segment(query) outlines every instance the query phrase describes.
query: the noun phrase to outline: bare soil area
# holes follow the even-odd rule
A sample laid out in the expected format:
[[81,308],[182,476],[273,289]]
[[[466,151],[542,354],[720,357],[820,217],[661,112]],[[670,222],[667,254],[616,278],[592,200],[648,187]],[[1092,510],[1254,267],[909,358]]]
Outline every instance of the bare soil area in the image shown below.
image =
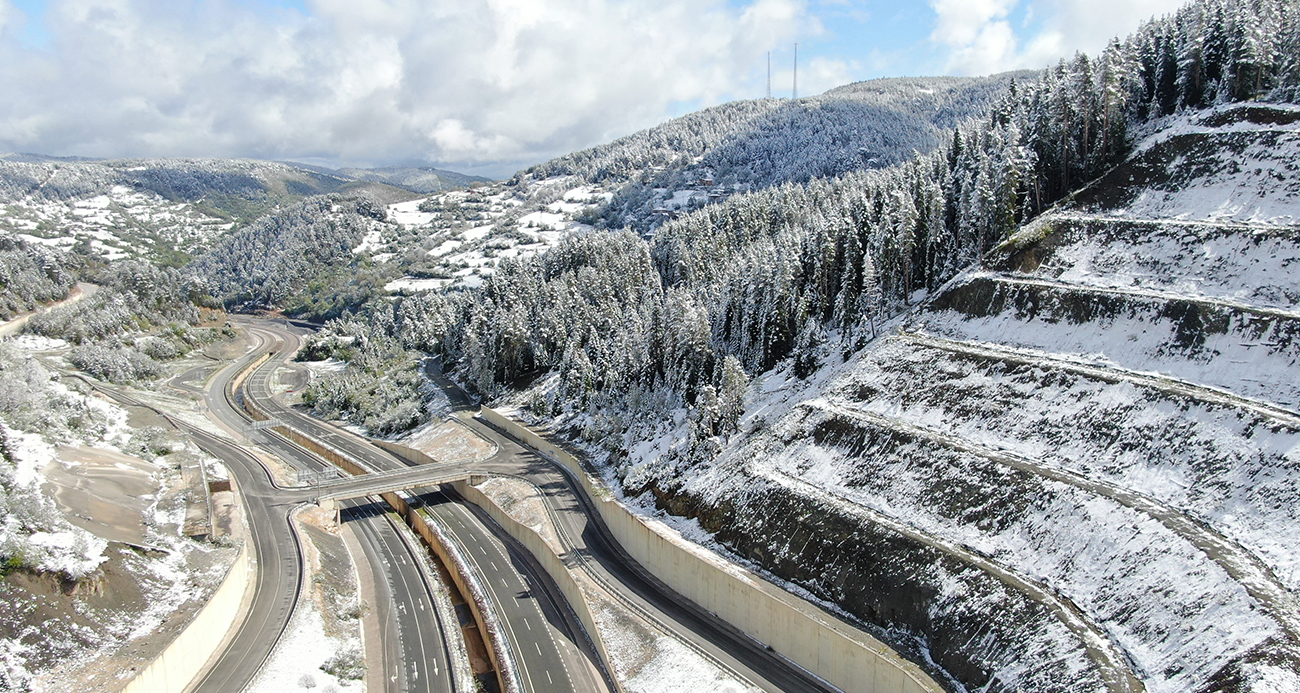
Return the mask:
[[100,448],[59,446],[57,459],[46,466],[44,472],[47,482],[43,488],[55,501],[69,522],[106,540],[142,546],[147,545],[146,514],[153,504],[160,487],[155,477],[158,467],[141,459],[110,450]]
[[[188,551],[171,561],[164,552],[139,549],[113,542],[106,551],[109,559],[94,576],[75,582],[64,581],[53,575],[17,572],[0,581],[0,640],[12,641],[22,650],[27,667],[35,676],[30,690],[57,693],[116,689],[150,663],[199,611],[235,556],[235,548],[212,548]],[[186,579],[168,569],[182,562],[193,577]]]
[[443,422],[431,423],[412,432],[402,443],[427,455],[440,462],[455,464],[470,463],[485,460],[497,453],[496,445],[476,434],[472,430],[455,420],[448,420]]

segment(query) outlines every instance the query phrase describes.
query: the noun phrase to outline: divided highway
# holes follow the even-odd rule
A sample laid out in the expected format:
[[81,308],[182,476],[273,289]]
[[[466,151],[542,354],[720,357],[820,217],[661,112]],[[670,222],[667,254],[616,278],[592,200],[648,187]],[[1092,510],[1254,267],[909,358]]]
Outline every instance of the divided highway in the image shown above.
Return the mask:
[[[490,459],[471,465],[473,471],[521,478],[538,488],[566,548],[584,570],[622,603],[738,679],[766,691],[819,691],[831,693],[837,690],[810,673],[790,663],[718,617],[676,593],[627,554],[607,528],[584,488],[563,468],[477,418],[463,416],[459,419],[480,435],[497,445],[499,451]],[[470,398],[431,365],[426,373],[446,392],[456,410],[473,409]]]
[[[560,467],[475,418],[462,417],[469,426],[499,447],[492,459],[469,466],[472,471],[523,478],[539,489],[561,536],[584,570],[627,606],[737,678],[765,691],[836,691],[810,672],[797,667],[724,621],[680,596],[642,567],[619,546],[579,484]],[[425,496],[426,512],[456,538],[491,587],[507,629],[512,653],[520,660],[521,682],[528,690],[594,690],[611,687],[607,680],[572,681],[566,687],[552,678],[540,685],[536,671],[553,671],[555,660],[546,652],[547,640],[564,633],[570,643],[580,643],[588,661],[596,657],[576,621],[541,568],[530,565],[528,554],[503,536],[483,514],[441,492]],[[298,346],[298,336],[285,327],[259,320],[246,326],[284,341],[280,353],[250,375],[246,391],[274,417],[380,470],[408,464],[358,437],[279,404],[272,399],[267,378]],[[531,615],[514,610],[521,604],[534,601],[509,598],[510,588],[532,597],[530,585],[548,585],[552,597],[537,604],[551,603],[563,616],[563,629],[557,624],[550,629],[551,638],[541,638],[531,628]],[[432,368],[429,373],[448,393],[455,407],[472,408],[468,397]],[[496,559],[511,554],[517,567],[509,571]],[[576,663],[571,654],[565,671],[573,673]],[[494,552],[489,546],[510,548]]]
[[[450,535],[492,598],[492,606],[507,637],[507,644],[523,690],[529,693],[560,691],[610,691],[614,688],[599,664],[598,656],[578,621],[541,567],[516,543],[487,519],[434,488],[412,490],[421,500],[412,503]],[[270,375],[298,348],[298,336],[289,329],[262,321],[245,321],[243,326],[261,337],[277,355],[248,375],[244,388],[245,394],[270,415],[380,472],[405,468],[409,464],[353,435],[286,407],[274,399],[269,384]]]
[[[248,451],[193,427],[184,426],[202,448],[226,462],[241,491],[257,551],[259,570],[253,604],[230,645],[194,690],[198,693],[238,691],[248,686],[268,658],[288,624],[301,589],[301,552],[287,514],[299,503],[276,486],[261,463]],[[367,662],[370,667],[381,666],[385,690],[454,693],[455,688],[449,654],[435,607],[430,577],[402,540],[391,519],[365,502],[348,502],[343,509],[365,551],[377,590],[375,609],[386,632],[381,635],[384,662]],[[265,349],[265,340],[249,356],[211,376],[205,386],[194,385],[208,368],[195,369],[174,379],[173,386],[202,395],[210,413],[230,431],[243,431],[254,443],[300,469],[321,469],[321,463],[308,453],[265,431],[250,431],[243,416],[235,410],[225,395],[234,376]]]
[[[190,436],[201,449],[224,461],[239,487],[248,526],[257,568],[257,573],[245,619],[239,625],[233,637],[218,659],[192,686],[191,693],[213,693],[242,690],[249,685],[288,626],[297,602],[302,580],[302,554],[300,544],[289,517],[293,507],[277,502],[275,485],[259,461],[245,449],[177,419],[168,417],[171,422]],[[114,388],[87,380],[92,386],[125,405],[153,409],[163,416],[168,415]]]

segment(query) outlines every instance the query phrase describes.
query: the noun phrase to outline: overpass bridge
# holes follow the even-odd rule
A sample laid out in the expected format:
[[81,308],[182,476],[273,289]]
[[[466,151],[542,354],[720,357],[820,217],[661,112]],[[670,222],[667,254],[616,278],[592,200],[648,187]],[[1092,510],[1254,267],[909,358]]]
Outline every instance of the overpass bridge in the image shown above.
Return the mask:
[[315,500],[323,507],[333,508],[341,501],[444,484],[469,479],[470,473],[464,464],[427,464],[412,467],[333,479],[310,485],[285,489],[283,496],[287,500]]

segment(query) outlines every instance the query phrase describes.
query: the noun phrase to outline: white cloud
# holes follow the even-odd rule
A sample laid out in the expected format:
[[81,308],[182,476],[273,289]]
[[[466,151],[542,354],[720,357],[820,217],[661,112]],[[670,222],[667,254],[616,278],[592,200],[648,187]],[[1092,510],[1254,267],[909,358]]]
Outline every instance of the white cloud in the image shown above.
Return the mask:
[[1022,5],[1021,0],[928,0],[937,17],[931,40],[948,48],[947,69],[956,74],[986,74],[1021,68],[1039,68],[1080,51],[1097,54],[1111,38],[1124,36],[1136,29],[1144,19],[1175,11],[1184,0],[1031,0],[1023,7],[1027,22],[1015,22],[1011,15]]
[[1010,10],[1016,5],[1018,0],[931,0],[931,5],[938,16],[932,39],[949,45],[964,46],[976,43],[984,29],[989,25],[1003,23]]
[[[52,42],[42,50],[28,50],[2,31],[14,18],[9,0],[0,0],[0,131],[0,149],[95,156],[194,155],[332,159],[361,162],[398,159],[509,164],[573,150],[657,122],[674,101],[715,102],[744,87],[765,49],[823,31],[803,0],[757,0],[737,10],[718,0],[309,0],[309,17],[290,11],[259,15],[239,0],[51,0],[45,16]],[[812,64],[809,76],[835,73],[834,66]]]

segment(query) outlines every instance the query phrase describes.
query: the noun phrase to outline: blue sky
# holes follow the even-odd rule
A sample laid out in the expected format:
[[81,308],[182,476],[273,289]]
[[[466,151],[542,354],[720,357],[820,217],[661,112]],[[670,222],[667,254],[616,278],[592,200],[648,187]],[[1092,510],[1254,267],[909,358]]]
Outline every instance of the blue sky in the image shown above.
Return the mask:
[[634,131],[699,107],[764,95],[766,51],[773,56],[773,96],[790,96],[792,45],[799,42],[799,95],[811,95],[845,83],[885,76],[976,75],[1048,64],[1077,50],[1097,51],[1109,37],[1130,33],[1144,18],[1176,9],[1177,0],[908,0],[896,3],[855,0],[0,0],[0,90],[10,98],[0,101],[0,149],[84,156],[250,156],[353,165],[426,162],[493,175]]

